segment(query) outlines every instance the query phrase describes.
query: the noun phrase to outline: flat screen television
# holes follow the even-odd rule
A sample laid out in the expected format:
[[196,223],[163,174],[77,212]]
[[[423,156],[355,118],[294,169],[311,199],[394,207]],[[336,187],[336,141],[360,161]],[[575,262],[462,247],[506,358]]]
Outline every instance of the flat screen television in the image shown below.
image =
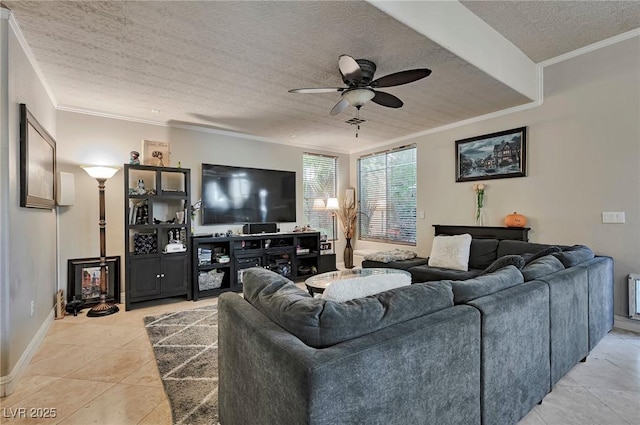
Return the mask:
[[296,222],[296,172],[207,164],[202,164],[202,225],[277,222],[275,223]]

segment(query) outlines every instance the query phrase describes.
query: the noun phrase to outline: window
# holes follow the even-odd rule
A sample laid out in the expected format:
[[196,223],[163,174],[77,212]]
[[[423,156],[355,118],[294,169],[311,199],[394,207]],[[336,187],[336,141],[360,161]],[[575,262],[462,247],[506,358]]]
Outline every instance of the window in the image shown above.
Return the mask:
[[314,229],[316,229],[330,238],[334,237],[331,217],[331,213],[324,209],[327,198],[336,196],[337,157],[306,153],[303,156],[303,180],[304,202],[304,224],[308,224]]
[[359,238],[364,240],[415,245],[416,241],[416,190],[417,184],[416,161],[416,145],[411,145],[362,157],[358,160],[359,194]]

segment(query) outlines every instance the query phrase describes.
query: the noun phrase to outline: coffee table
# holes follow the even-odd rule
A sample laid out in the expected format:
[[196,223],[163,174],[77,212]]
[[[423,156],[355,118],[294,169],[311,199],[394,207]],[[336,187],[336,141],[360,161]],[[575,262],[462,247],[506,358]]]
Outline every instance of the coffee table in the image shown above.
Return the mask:
[[305,280],[305,285],[311,296],[317,293],[323,293],[326,288],[332,283],[339,280],[376,275],[388,275],[397,274],[410,276],[410,273],[404,270],[388,268],[365,268],[361,269],[351,269],[328,272],[316,275]]

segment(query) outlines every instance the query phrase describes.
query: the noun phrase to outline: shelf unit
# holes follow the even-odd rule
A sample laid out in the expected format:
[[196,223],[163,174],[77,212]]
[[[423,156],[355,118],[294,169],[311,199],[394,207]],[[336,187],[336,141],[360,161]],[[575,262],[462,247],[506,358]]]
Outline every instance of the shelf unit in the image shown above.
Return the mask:
[[[125,164],[124,168],[125,218],[125,268],[126,272],[125,293],[125,307],[128,311],[134,303],[162,298],[186,295],[191,300],[191,291],[189,275],[191,226],[189,210],[190,204],[190,170],[185,168],[161,167]],[[165,247],[173,241],[172,248],[179,248],[181,243],[184,247],[184,251],[174,252],[164,252]]]
[[[192,292],[194,301],[204,296],[212,296],[228,291],[241,291],[244,270],[251,267],[265,267],[292,280],[300,280],[319,272],[320,264],[319,252],[320,236],[318,232],[299,232],[232,236],[228,237],[198,236],[192,238]],[[228,256],[228,262],[220,263],[220,257]],[[224,272],[224,277],[215,276]]]

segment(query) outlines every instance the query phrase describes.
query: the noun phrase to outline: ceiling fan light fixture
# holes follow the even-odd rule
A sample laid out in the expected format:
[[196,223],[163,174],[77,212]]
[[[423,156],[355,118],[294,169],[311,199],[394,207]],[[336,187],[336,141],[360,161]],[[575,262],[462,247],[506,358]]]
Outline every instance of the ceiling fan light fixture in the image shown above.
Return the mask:
[[346,91],[342,96],[348,101],[350,105],[357,108],[362,106],[372,99],[376,95],[373,91],[369,89],[358,88]]

